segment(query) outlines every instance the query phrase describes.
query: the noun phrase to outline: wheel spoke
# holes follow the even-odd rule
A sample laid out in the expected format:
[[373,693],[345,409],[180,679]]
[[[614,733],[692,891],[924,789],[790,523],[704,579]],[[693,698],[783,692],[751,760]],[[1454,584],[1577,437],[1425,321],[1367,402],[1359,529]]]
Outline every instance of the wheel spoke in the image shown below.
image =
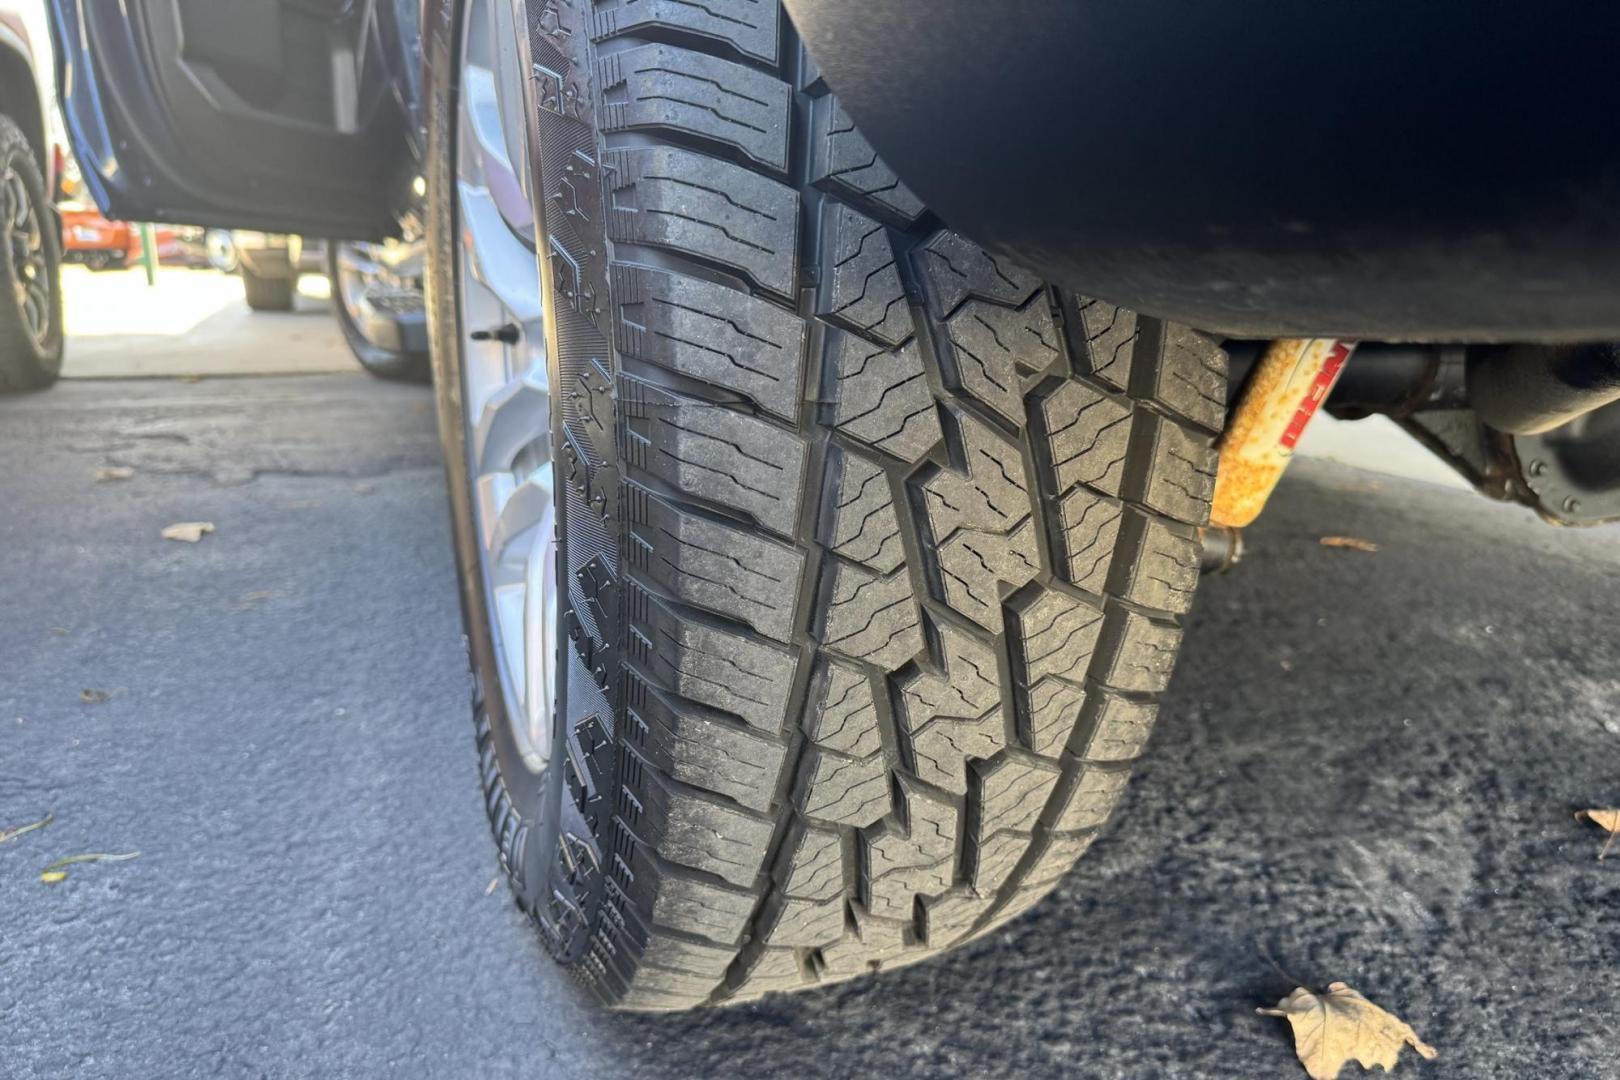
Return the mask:
[[486,189],[476,188],[464,183],[460,188],[464,245],[468,246],[479,283],[494,293],[516,323],[528,327],[531,323],[538,327],[542,310],[539,269],[535,251],[510,229],[506,219]]
[[482,543],[492,563],[505,563],[510,548],[531,530],[544,523],[549,530],[554,514],[554,492],[551,477],[551,467],[548,463],[519,484],[510,473],[497,473],[479,478],[478,493]]
[[549,443],[550,395],[543,370],[513,380],[492,396],[479,415],[472,433],[473,466],[482,473],[511,470],[519,452],[537,442]]

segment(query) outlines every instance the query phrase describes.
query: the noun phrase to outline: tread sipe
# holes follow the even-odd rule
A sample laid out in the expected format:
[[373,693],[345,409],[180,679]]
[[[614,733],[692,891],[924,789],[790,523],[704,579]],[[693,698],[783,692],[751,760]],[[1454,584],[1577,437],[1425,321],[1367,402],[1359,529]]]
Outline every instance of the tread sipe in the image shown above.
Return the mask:
[[576,972],[609,1002],[629,1008],[676,1009],[806,987],[915,962],[1003,923],[1042,898],[1089,844],[1121,794],[1167,683],[1198,574],[1197,526],[1207,519],[1224,405],[1226,356],[1210,338],[1099,302],[1064,294],[944,228],[874,153],[802,51],[774,0],[562,0],[530,7],[546,132],[585,133],[540,154],[564,372],[576,372],[565,428],[573,496],[594,509],[595,554],[571,556],[571,679],[594,673],[592,697],[570,692],[572,796],[594,832]]

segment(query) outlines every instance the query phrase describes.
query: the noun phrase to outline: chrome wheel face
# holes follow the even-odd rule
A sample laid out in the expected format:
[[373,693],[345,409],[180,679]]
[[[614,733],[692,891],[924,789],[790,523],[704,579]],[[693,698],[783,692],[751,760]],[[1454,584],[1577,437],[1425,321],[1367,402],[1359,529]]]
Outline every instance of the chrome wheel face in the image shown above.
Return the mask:
[[368,290],[372,282],[382,276],[382,269],[371,256],[371,244],[339,242],[335,254],[338,278],[331,283],[334,297],[343,307],[353,322],[360,325],[370,313],[371,305],[368,298]]
[[507,712],[518,749],[531,771],[543,771],[550,759],[554,727],[558,605],[555,473],[551,435],[552,405],[544,331],[544,312],[529,175],[529,135],[517,29],[510,0],[467,0],[463,31],[455,197],[459,219],[457,246],[463,407],[484,594]]
[[39,216],[21,176],[14,167],[8,166],[0,183],[0,219],[4,222],[15,287],[15,300],[32,338],[42,346],[47,342],[51,329],[50,277],[47,268],[44,239]]

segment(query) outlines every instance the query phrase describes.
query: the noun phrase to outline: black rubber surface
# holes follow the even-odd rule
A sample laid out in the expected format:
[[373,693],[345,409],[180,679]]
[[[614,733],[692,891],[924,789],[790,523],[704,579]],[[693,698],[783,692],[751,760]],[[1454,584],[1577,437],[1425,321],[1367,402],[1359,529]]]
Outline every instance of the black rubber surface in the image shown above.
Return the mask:
[[[1282,1022],[1252,1015],[1290,990],[1259,952],[1315,985],[1342,977],[1406,1017],[1443,1055],[1430,1067],[1408,1058],[1396,1076],[1579,1080],[1620,1075],[1620,989],[1612,978],[1620,863],[1595,861],[1602,834],[1570,818],[1574,807],[1613,799],[1620,744],[1619,547],[1614,530],[1550,530],[1522,511],[1422,485],[1298,462],[1252,535],[1246,564],[1201,586],[1175,679],[1123,808],[1077,868],[1030,914],[967,948],[897,972],[735,1008],[655,1017],[603,1012],[569,982],[502,888],[467,750],[466,675],[428,392],[355,375],[326,377],[81,382],[0,403],[1,519],[0,829],[56,812],[53,826],[0,846],[0,1070],[8,1079],[149,1080],[324,1076],[578,1078],[984,1077],[1216,1080],[1299,1076]],[[134,862],[80,868],[54,889],[37,881],[46,862],[81,851],[135,851]],[[164,524],[205,518],[220,529],[195,547],[158,539]],[[1376,556],[1318,546],[1330,532],[1377,540]],[[138,469],[130,482],[95,483],[94,470],[115,462]],[[105,704],[83,705],[83,688],[109,691]]]
[[537,164],[553,260],[547,287],[570,487],[564,513],[569,599],[566,654],[569,791],[583,832],[519,789],[490,670],[481,668],[480,737],[492,822],[518,891],[556,953],[608,1002],[631,1008],[681,1008],[812,986],[913,962],[999,925],[1039,900],[1089,844],[1123,790],[1168,678],[1197,576],[1196,526],[1206,520],[1225,396],[1225,354],[1208,338],[1100,303],[1068,299],[936,223],[855,131],[770,1],[638,6],[561,4],[533,10],[532,63],[567,88],[555,102],[541,80]]

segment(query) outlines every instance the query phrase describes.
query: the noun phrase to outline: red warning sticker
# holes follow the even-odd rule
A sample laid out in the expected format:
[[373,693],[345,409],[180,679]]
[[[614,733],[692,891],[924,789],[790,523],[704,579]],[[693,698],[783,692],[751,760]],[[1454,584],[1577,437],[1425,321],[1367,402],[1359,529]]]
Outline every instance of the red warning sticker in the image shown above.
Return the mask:
[[1290,420],[1279,440],[1279,445],[1288,451],[1292,452],[1312,418],[1329,395],[1354,347],[1354,342],[1335,341],[1314,379],[1305,397]]

